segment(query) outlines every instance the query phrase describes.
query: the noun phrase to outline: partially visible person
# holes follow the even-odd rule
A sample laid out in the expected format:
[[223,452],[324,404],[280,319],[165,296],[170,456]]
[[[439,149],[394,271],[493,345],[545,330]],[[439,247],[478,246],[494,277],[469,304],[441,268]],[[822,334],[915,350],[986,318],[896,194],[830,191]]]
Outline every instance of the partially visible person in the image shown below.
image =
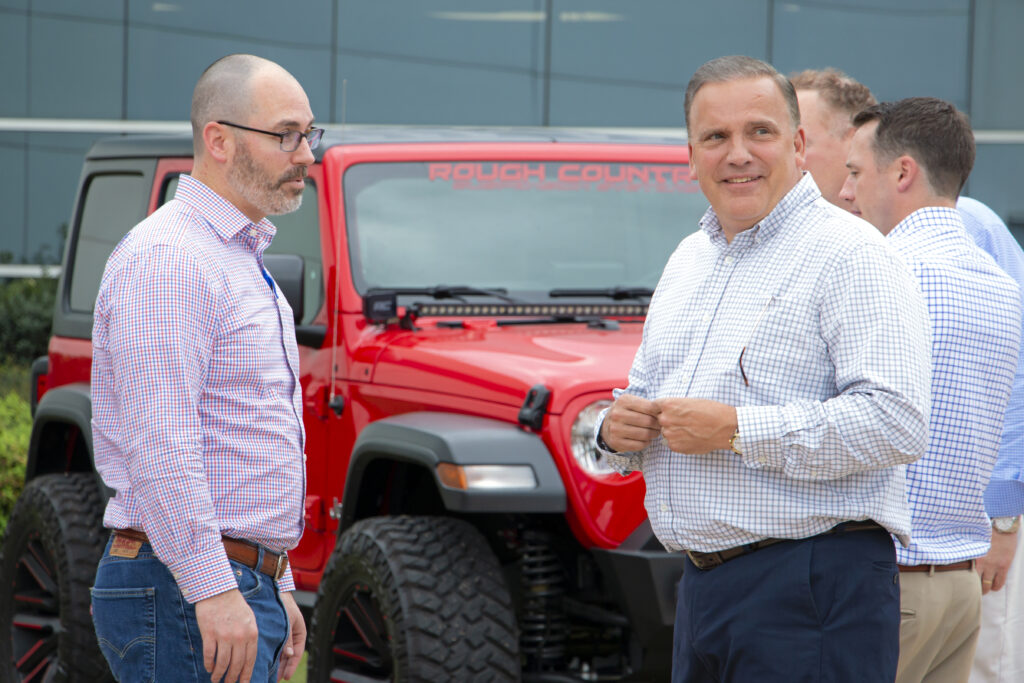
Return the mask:
[[898,683],[967,681],[979,633],[982,589],[973,562],[989,552],[990,522],[985,510],[985,492],[997,457],[1004,418],[1018,364],[1022,320],[1020,288],[968,236],[955,203],[973,165],[975,150],[973,133],[965,116],[944,100],[920,97],[871,106],[853,117],[854,133],[847,162],[849,174],[840,194],[853,210],[874,225],[910,265],[928,304],[932,327],[932,406],[927,453],[908,467],[908,490],[912,519],[911,546],[898,548],[902,616]]
[[294,77],[277,64],[251,55],[230,55],[209,66],[195,85],[191,113],[195,158],[192,174],[181,177],[174,199],[132,229],[111,254],[102,279],[94,315],[92,385],[96,467],[115,494],[107,505],[103,524],[112,530],[92,591],[92,614],[99,644],[117,679],[124,681],[274,681],[294,674],[304,650],[306,629],[292,592],[295,588],[286,553],[302,536],[305,480],[301,390],[292,310],[263,264],[263,254],[277,231],[266,216],[294,211],[301,203],[306,173],[323,130],[314,128],[308,97]]
[[[1018,361],[1018,369],[1005,419],[999,457],[985,496],[986,511],[994,518],[990,553],[977,561],[983,591],[981,629],[970,678],[971,683],[1017,683],[1024,680],[1024,592],[1024,553],[1020,549],[1024,534],[1020,533],[1020,515],[1024,507],[1024,367],[1024,351]],[[1015,280],[1024,292],[1024,252],[998,215],[981,202],[962,196],[957,204],[967,230],[977,244],[994,258],[1001,268]]]
[[[1024,534],[1018,532],[1020,515],[1024,512],[1024,354],[1021,354],[1009,404],[1006,412],[998,459],[985,495],[986,512],[994,520],[991,550],[975,564],[982,581],[982,624],[971,683],[1017,683],[1024,680],[1024,649],[1010,644],[1024,642],[1024,561],[1014,557],[1023,555]],[[846,177],[845,165],[853,132],[852,118],[862,109],[875,103],[875,99],[864,85],[833,69],[803,71],[790,77],[797,91],[804,126],[808,131],[808,153],[804,167],[816,177]],[[1024,252],[999,216],[981,202],[961,195],[956,204],[968,232],[976,244],[985,251],[1024,289]],[[849,210],[850,204],[837,196],[831,197],[823,190],[823,194],[836,205]],[[816,153],[810,154],[811,139],[827,140],[816,148]]]
[[930,386],[929,331],[926,308],[909,271],[881,236],[867,224],[823,200],[811,176],[803,172],[804,136],[793,86],[770,65],[746,56],[715,58],[698,69],[689,82],[684,101],[692,171],[711,206],[697,232],[684,239],[672,255],[654,294],[628,381],[595,429],[595,441],[618,471],[642,470],[647,486],[645,505],[655,534],[668,551],[686,553],[675,622],[672,681],[807,681],[892,682],[898,662],[899,602],[893,533],[906,543],[910,524],[905,494],[905,465],[921,456],[926,444]]
[[811,173],[824,198],[836,205],[846,209],[840,193],[847,174],[845,163],[854,131],[851,118],[860,111],[877,102],[869,89],[840,71],[833,69],[819,70],[806,70],[790,76],[798,97],[802,125],[806,133],[807,145],[803,168]]

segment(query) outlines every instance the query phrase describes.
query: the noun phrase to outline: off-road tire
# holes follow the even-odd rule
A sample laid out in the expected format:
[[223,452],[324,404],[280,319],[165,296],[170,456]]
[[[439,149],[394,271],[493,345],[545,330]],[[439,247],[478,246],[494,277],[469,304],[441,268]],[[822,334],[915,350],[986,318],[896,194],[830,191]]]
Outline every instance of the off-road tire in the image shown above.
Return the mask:
[[102,502],[94,474],[45,475],[30,481],[19,498],[10,517],[0,552],[0,681],[66,681],[71,683],[109,681],[112,677],[98,646],[90,613],[90,589],[107,539],[102,527]]
[[342,535],[322,578],[311,622],[309,667],[309,682],[326,683],[333,680],[390,681],[397,683],[480,682],[518,682],[520,671],[515,615],[499,563],[480,533],[468,523],[450,517],[374,517],[356,523]]

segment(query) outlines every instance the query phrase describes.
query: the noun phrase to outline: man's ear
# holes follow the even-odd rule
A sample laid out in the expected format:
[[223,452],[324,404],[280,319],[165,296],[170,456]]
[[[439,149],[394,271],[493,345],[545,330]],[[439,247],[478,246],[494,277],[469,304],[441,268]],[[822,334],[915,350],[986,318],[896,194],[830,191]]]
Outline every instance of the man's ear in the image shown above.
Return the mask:
[[923,171],[914,158],[908,155],[902,155],[893,162],[894,166],[894,171],[897,175],[897,180],[896,189],[900,192],[906,192],[912,188],[921,179],[923,179]]
[[206,151],[210,158],[220,163],[226,162],[229,157],[233,152],[234,142],[233,136],[228,135],[224,126],[213,121],[206,123],[203,129],[203,139]]
[[794,136],[794,144],[796,156],[796,161],[798,168],[803,169],[805,161],[806,147],[806,134],[804,129],[802,126],[798,126]]
[[698,180],[697,170],[696,165],[694,160],[693,149],[692,144],[688,143],[689,174],[689,180],[694,181]]

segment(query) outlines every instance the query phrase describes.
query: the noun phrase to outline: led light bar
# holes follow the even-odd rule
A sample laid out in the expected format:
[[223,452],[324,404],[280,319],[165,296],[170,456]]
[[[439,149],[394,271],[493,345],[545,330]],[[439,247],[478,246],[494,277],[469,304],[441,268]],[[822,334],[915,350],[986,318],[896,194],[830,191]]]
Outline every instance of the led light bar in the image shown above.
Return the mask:
[[601,304],[539,304],[493,303],[480,304],[464,303],[418,303],[412,307],[417,317],[433,317],[456,316],[472,317],[495,316],[612,316],[641,317],[646,316],[648,308],[647,304],[623,304],[619,303]]

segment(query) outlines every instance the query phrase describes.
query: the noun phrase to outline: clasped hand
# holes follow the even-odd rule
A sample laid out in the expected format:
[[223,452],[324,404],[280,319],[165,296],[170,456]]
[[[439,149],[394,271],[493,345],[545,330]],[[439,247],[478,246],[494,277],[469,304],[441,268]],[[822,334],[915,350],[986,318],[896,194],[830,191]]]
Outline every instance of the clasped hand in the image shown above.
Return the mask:
[[606,415],[601,430],[601,437],[607,445],[619,452],[640,451],[660,436],[675,453],[704,454],[714,450],[729,448],[730,439],[737,429],[736,407],[706,399],[688,398],[666,398],[650,400],[623,393],[613,404]]

